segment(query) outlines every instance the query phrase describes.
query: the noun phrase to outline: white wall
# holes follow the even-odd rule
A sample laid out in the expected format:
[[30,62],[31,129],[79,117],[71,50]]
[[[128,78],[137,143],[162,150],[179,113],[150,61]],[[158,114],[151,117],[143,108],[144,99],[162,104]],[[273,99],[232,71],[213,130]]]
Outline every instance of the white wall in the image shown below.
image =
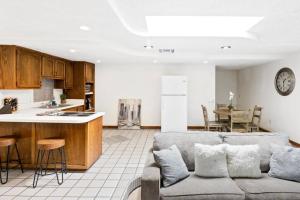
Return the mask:
[[209,65],[168,65],[152,64],[146,65],[140,64],[110,65],[98,64],[96,67],[96,110],[106,112],[104,119],[104,125],[117,125],[118,103],[118,99],[123,98],[142,98],[142,125],[147,126],[155,126],[160,125],[160,80],[162,75],[186,75],[188,78],[188,125],[192,126],[203,125],[203,119],[201,107],[201,104],[207,105],[211,114],[214,107],[215,95],[215,66]]
[[[262,127],[276,131],[288,133],[291,139],[299,143],[300,143],[300,119],[299,115],[300,109],[300,54],[295,54],[283,60],[255,67],[240,70],[238,74],[238,88],[240,97],[239,102],[240,105],[245,108],[252,108],[256,104],[263,106],[262,119]],[[293,93],[285,97],[278,94],[274,85],[274,79],[277,72],[281,67],[290,67],[294,71],[296,78],[296,85]]]
[[217,68],[216,71],[216,92],[215,90],[216,96],[216,103],[221,104],[229,104],[229,92],[232,91],[235,95],[233,102],[234,105],[237,105],[238,93],[237,95],[238,90],[237,88],[238,78],[238,71],[236,70],[229,70]]
[[7,97],[18,98],[18,109],[25,109],[30,107],[31,105],[32,107],[33,99],[33,90],[31,89],[26,89],[22,90],[0,90],[0,107],[2,107],[3,103],[3,99]]

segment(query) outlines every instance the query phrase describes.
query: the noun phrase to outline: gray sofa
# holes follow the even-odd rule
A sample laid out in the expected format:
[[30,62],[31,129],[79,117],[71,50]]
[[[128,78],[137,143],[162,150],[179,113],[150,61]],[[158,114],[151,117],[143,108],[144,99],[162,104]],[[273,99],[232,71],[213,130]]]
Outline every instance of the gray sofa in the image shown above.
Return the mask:
[[[228,133],[219,133],[205,132],[191,133],[159,133],[154,136],[153,150],[159,150],[167,148],[174,144],[178,147],[187,166],[191,174],[189,177],[171,186],[165,188],[160,186],[161,180],[160,169],[155,163],[152,151],[149,154],[142,176],[142,193],[141,191],[142,200],[185,200],[216,200],[220,199],[225,200],[256,200],[260,199],[267,200],[293,200],[300,199],[300,183],[274,178],[268,176],[269,166],[269,162],[271,155],[271,151],[270,147],[272,143],[279,145],[288,145],[288,136],[275,133],[252,133],[248,134]],[[261,170],[263,173],[263,177],[258,179],[240,178],[233,179],[229,178],[202,178],[194,175],[194,143],[211,144],[217,144],[226,143],[234,145],[259,144],[261,157]]]

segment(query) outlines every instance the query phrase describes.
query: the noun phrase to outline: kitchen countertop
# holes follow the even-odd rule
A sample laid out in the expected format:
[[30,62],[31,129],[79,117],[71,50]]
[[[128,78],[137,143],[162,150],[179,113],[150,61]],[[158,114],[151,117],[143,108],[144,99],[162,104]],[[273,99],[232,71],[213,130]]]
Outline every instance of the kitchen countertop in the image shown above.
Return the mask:
[[68,99],[66,104],[72,104],[69,106],[54,108],[48,109],[50,108],[40,108],[41,104],[42,103],[36,103],[31,107],[33,108],[28,108],[15,112],[12,114],[4,114],[0,115],[0,122],[14,122],[35,123],[86,123],[93,120],[97,118],[105,115],[105,113],[103,112],[94,112],[96,113],[89,116],[37,116],[38,113],[42,113],[52,111],[60,111],[66,109],[84,105],[84,100],[80,99]]

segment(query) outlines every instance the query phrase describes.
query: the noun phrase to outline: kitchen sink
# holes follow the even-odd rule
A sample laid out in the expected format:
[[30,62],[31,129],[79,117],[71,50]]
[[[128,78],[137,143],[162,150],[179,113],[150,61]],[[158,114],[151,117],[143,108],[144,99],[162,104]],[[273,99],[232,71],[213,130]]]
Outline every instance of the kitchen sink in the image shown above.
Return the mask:
[[61,108],[69,106],[72,106],[72,104],[61,104],[53,106],[51,105],[45,105],[39,106],[39,108],[52,109],[57,108]]
[[95,114],[94,112],[61,112],[57,113],[57,116],[75,116],[84,117],[89,116]]
[[50,112],[38,113],[37,116],[63,116],[78,117],[85,117],[90,116],[96,113],[94,112],[66,112],[56,111],[52,111]]

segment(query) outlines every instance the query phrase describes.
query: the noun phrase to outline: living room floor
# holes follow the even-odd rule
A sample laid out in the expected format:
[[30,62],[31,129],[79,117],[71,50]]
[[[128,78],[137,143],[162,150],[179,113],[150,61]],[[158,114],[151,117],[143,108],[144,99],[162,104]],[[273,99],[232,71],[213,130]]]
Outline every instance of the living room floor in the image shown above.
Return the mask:
[[65,177],[64,183],[62,185],[58,185],[55,175],[46,176],[39,179],[37,188],[32,189],[33,171],[31,170],[26,170],[23,174],[18,170],[10,170],[8,183],[4,185],[0,185],[0,200],[19,199],[37,199],[35,200],[50,199],[56,200],[63,199],[86,199],[117,200],[121,199],[126,190],[126,186],[132,178],[140,176],[142,173],[147,154],[152,146],[154,132],[155,133],[160,130],[147,129],[141,130],[126,130],[104,129],[103,136],[103,154],[99,160],[88,170],[84,172],[80,172],[70,171]]

